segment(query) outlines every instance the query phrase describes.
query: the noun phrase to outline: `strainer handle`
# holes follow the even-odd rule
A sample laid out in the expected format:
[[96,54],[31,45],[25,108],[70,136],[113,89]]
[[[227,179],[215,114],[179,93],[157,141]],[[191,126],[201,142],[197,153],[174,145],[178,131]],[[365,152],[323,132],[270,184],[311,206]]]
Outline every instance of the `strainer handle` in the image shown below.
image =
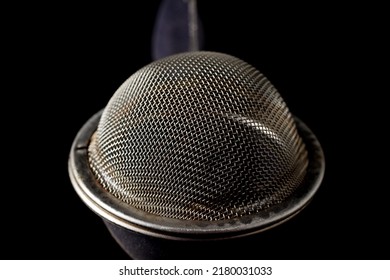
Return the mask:
[[200,44],[202,32],[200,27],[196,0],[162,0],[162,1],[158,10],[152,37],[152,56],[153,60],[157,60],[163,57],[186,51],[196,51],[200,50]]

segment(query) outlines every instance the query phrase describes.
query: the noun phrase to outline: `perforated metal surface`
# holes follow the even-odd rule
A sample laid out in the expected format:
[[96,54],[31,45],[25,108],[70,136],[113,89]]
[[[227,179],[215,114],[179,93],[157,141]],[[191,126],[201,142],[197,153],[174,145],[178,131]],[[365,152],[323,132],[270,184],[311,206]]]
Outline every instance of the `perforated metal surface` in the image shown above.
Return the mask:
[[221,220],[253,214],[281,202],[293,193],[304,178],[308,162],[306,149],[297,131],[294,121],[280,94],[261,73],[245,62],[229,55],[211,52],[195,52],[175,55],[149,64],[131,76],[115,93],[104,110],[98,128],[89,145],[89,157],[90,165],[100,184],[109,192],[129,205],[150,213],[165,217],[192,220]]

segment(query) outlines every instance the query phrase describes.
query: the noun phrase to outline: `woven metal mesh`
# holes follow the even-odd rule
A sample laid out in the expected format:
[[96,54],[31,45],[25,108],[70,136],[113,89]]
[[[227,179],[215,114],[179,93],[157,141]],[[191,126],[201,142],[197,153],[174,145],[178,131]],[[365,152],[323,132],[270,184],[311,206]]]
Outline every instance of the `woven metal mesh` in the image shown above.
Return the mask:
[[172,218],[192,220],[221,220],[253,214],[283,201],[298,187],[305,175],[308,162],[306,149],[297,131],[294,120],[277,90],[260,72],[242,60],[229,55],[212,52],[194,52],[175,55],[154,62],[139,70],[123,83],[113,96],[104,110],[97,129],[89,146],[90,165],[99,182],[107,191],[128,204],[149,213]]

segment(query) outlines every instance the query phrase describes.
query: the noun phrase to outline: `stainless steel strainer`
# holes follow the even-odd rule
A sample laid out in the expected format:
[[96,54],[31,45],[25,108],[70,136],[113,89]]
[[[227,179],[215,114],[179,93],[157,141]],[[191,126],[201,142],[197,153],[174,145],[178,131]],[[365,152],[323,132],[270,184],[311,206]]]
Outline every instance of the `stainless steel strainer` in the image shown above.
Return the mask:
[[282,97],[266,77],[248,63],[230,55],[213,52],[188,52],[174,55],[155,61],[136,72],[120,86],[104,109],[91,118],[80,131],[73,144],[69,164],[71,178],[77,192],[90,207],[107,220],[131,230],[165,238],[221,238],[252,233],[266,229],[290,218],[308,203],[318,188],[324,173],[324,160],[320,144],[308,128],[290,113]]

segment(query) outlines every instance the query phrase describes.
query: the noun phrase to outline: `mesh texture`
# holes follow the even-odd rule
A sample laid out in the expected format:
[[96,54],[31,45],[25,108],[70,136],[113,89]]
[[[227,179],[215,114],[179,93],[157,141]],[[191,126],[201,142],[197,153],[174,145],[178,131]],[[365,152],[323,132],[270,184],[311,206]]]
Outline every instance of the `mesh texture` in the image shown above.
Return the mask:
[[192,220],[222,220],[254,214],[283,201],[294,192],[304,178],[308,162],[305,146],[297,131],[294,120],[281,96],[264,75],[247,63],[230,55],[212,52],[190,52],[175,55],[153,62],[136,72],[119,87],[103,111],[98,127],[92,138],[88,149],[90,166],[98,181],[108,192],[129,205],[149,213],[170,218]]

